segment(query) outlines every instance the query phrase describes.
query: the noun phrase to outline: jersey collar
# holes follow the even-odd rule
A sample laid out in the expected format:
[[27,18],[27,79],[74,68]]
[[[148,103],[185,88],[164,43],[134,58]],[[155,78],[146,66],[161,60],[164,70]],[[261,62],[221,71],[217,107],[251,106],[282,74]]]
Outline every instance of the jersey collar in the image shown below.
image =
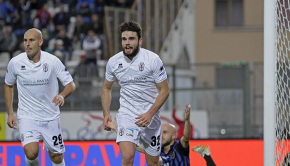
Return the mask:
[[29,59],[27,55],[26,54],[27,59],[32,65],[37,66],[41,65],[42,63],[42,61],[43,57],[42,59],[43,51],[40,51],[40,60],[39,61],[35,63],[31,60]]

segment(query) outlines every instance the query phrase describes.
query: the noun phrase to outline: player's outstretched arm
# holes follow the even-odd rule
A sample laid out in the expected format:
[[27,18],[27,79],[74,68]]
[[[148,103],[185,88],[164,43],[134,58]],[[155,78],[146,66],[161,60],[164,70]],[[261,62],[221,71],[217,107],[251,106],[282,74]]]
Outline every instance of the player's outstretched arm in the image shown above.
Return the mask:
[[190,104],[187,104],[185,109],[185,113],[184,117],[185,122],[183,135],[181,139],[181,144],[182,144],[184,148],[189,146],[190,134],[191,130],[190,119],[190,111],[191,107]]

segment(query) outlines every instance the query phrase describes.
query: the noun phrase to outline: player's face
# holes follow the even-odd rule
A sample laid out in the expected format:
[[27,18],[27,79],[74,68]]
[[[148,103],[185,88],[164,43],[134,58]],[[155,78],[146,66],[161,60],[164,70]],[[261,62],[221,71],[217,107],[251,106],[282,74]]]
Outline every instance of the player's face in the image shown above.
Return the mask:
[[137,55],[138,51],[139,53],[140,46],[142,43],[142,38],[138,39],[137,33],[132,31],[124,31],[122,34],[121,39],[122,37],[122,42],[123,52],[127,57],[132,58]]
[[24,38],[24,47],[27,54],[30,58],[32,58],[40,52],[40,47],[42,44],[43,40],[41,38],[39,33],[35,30],[29,30],[25,33]]
[[174,135],[177,134],[173,131],[176,131],[169,125],[165,124],[161,126],[162,138],[162,146],[167,146],[171,144],[174,140]]

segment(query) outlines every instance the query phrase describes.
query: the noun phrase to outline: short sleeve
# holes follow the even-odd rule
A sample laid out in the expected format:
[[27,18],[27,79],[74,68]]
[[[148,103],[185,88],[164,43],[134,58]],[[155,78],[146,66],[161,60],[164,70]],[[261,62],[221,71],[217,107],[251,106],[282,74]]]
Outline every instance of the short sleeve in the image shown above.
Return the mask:
[[156,83],[159,83],[167,79],[167,74],[165,70],[165,67],[164,67],[162,62],[160,58],[156,58],[153,63],[153,73],[154,79]]
[[65,86],[71,82],[73,81],[73,79],[71,75],[67,69],[59,59],[56,59],[55,62],[55,73],[57,74],[57,78],[59,79],[63,86]]
[[10,61],[8,64],[6,73],[5,78],[5,82],[7,85],[11,85],[10,86],[15,84],[17,78],[15,72],[14,68],[13,61]]
[[110,66],[110,62],[109,60],[106,66],[106,79],[111,82],[113,82],[115,79],[114,75],[112,71],[111,64]]

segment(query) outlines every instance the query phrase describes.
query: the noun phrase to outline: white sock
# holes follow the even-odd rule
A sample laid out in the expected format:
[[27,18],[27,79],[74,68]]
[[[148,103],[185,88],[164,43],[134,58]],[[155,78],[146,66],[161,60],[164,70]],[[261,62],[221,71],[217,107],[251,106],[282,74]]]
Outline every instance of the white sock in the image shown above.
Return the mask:
[[38,156],[36,159],[32,160],[29,160],[25,155],[25,161],[27,166],[39,166],[39,161]]
[[57,164],[52,162],[53,166],[65,166],[64,158],[61,163]]

